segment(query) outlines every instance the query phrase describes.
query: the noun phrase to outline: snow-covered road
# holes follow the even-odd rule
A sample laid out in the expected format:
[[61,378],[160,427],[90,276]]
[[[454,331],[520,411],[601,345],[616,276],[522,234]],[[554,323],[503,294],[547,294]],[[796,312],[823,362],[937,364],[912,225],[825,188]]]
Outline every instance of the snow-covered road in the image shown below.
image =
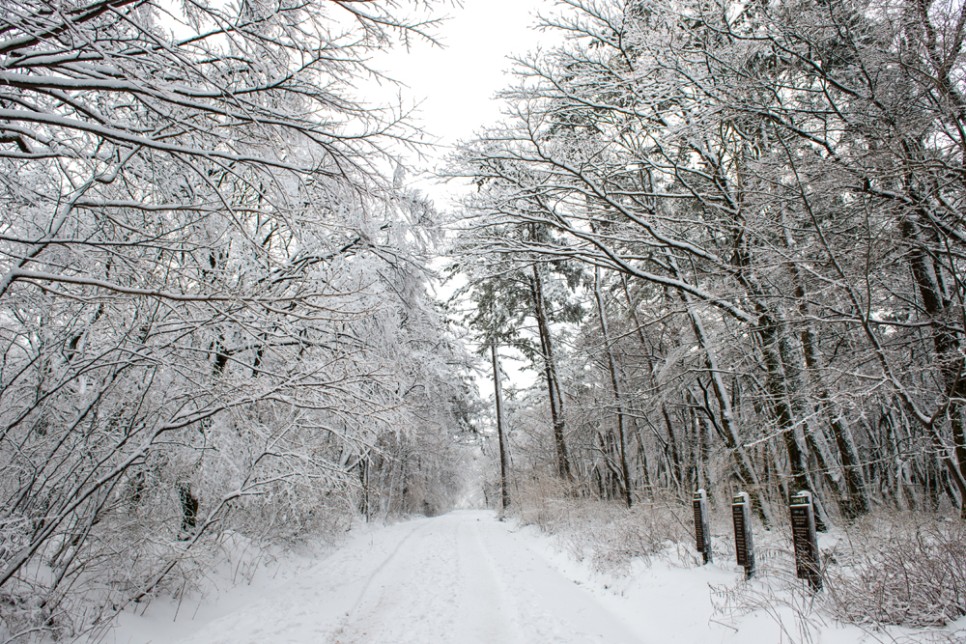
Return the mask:
[[365,539],[356,539],[265,596],[203,626],[185,641],[191,644],[296,643],[302,644],[455,643],[632,643],[641,641],[614,615],[608,612],[588,591],[564,576],[529,545],[533,542],[515,533],[510,525],[498,522],[490,512],[461,511],[434,518],[405,522],[369,533]]
[[235,558],[211,568],[202,593],[193,592],[178,600],[159,598],[139,610],[122,612],[114,629],[95,632],[73,644],[530,644],[606,642],[610,644],[761,644],[811,642],[818,644],[868,644],[884,642],[966,642],[966,620],[933,637],[908,629],[876,630],[836,624],[814,609],[821,604],[787,586],[787,579],[777,575],[745,585],[741,569],[724,557],[708,566],[696,566],[693,553],[676,563],[672,556],[636,562],[624,576],[597,573],[559,549],[562,543],[512,521],[500,523],[490,511],[461,511],[434,518],[411,519],[387,526],[373,524],[355,527],[338,546],[324,546],[328,554],[318,555],[321,544],[274,557],[265,551],[235,548]]

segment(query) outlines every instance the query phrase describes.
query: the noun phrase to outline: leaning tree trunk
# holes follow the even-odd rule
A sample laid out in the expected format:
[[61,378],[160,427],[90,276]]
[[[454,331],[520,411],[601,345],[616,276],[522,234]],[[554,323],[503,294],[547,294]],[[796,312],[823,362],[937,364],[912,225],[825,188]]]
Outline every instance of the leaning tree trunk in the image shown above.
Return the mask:
[[[953,441],[952,455],[941,439],[936,422],[942,414],[935,415],[928,429],[954,484],[960,495],[960,511],[962,519],[966,519],[966,419],[964,415],[964,402],[966,398],[966,380],[963,373],[966,363],[963,358],[963,341],[960,333],[953,331],[954,325],[945,323],[952,305],[941,282],[941,269],[925,250],[920,229],[927,226],[907,220],[901,228],[906,239],[912,246],[910,257],[912,272],[918,288],[924,309],[933,327],[932,340],[938,366],[944,387],[945,406]],[[928,215],[921,215],[928,221]]]
[[[844,498],[840,498],[840,506],[847,519],[853,519],[869,512],[870,506],[862,469],[848,421],[834,403],[821,372],[821,358],[818,338],[812,325],[809,321],[810,317],[804,278],[798,265],[791,261],[789,268],[795,287],[795,294],[804,322],[804,326],[800,334],[800,339],[806,370],[813,384],[819,407],[827,422],[836,446],[844,477],[845,491]],[[786,248],[792,249],[793,245],[786,234]]]
[[[761,499],[761,483],[740,439],[735,415],[727,388],[722,377],[722,371],[718,364],[716,351],[711,345],[702,320],[695,307],[692,296],[685,292],[680,292],[680,297],[683,302],[699,347],[704,354],[705,362],[714,395],[719,411],[719,424],[722,430],[721,437],[732,455],[738,476],[748,492],[756,513],[766,527],[773,525],[767,510]],[[669,254],[674,277],[680,279],[680,274],[673,259]]]

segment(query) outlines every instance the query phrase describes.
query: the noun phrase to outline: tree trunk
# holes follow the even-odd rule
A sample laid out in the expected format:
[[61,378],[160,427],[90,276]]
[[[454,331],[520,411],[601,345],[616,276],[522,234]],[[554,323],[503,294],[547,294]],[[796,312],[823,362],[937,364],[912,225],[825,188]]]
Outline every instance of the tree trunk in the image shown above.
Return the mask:
[[632,505],[632,498],[629,471],[626,454],[626,442],[625,417],[622,402],[621,390],[613,348],[611,342],[601,288],[601,277],[599,268],[595,268],[594,292],[597,306],[602,337],[610,380],[615,404],[617,449],[622,481],[622,489],[624,501],[629,509]]
[[689,319],[698,344],[703,353],[711,384],[719,410],[719,422],[722,429],[721,435],[734,460],[737,473],[749,495],[753,508],[766,527],[772,525],[768,512],[760,498],[760,481],[740,439],[730,397],[721,375],[714,348],[710,346],[702,321],[693,305],[691,296],[682,292],[681,297],[684,302]]
[[774,319],[766,311],[761,317],[758,332],[761,341],[767,375],[765,385],[774,417],[789,459],[789,475],[792,486],[789,492],[793,494],[799,491],[810,489],[806,475],[806,466],[804,453],[797,440],[794,414],[786,387],[787,381],[779,345],[782,341],[781,330]]
[[950,304],[940,280],[941,272],[924,248],[919,229],[923,226],[908,220],[902,224],[903,235],[912,246],[911,267],[922,301],[922,305],[933,326],[933,346],[945,389],[946,413],[949,419],[953,442],[952,456],[948,447],[944,445],[935,426],[938,415],[933,420],[933,427],[929,428],[935,444],[960,495],[961,518],[966,519],[966,420],[964,416],[964,402],[966,398],[966,381],[963,372],[966,367],[962,354],[962,339],[952,330],[953,326],[946,321]]
[[[870,509],[868,496],[861,466],[849,423],[834,403],[820,371],[822,363],[816,334],[810,323],[806,321],[800,335],[806,369],[814,386],[819,405],[831,431],[842,467],[846,487],[844,498],[840,498],[840,506],[846,518],[853,519],[867,513]],[[805,320],[809,319],[804,282],[798,265],[791,263],[790,270],[795,283],[795,295],[798,300],[800,310]]]
[[549,401],[550,406],[553,436],[556,454],[558,476],[565,481],[572,481],[572,475],[566,445],[562,398],[553,355],[552,341],[543,294],[542,282],[537,264],[533,264],[530,284],[535,316],[537,321]]
[[508,470],[502,390],[497,345],[494,339],[491,343],[492,363],[494,378],[496,414],[496,420],[498,437],[500,468],[501,492],[501,508],[504,512],[510,504],[508,485]]
[[199,507],[199,501],[193,494],[189,483],[182,482],[178,484],[178,493],[182,516],[180,540],[189,540],[196,530]]
[[662,404],[661,409],[668,435],[667,445],[670,452],[670,458],[671,464],[670,473],[676,484],[679,489],[687,489],[687,483],[685,480],[685,474],[672,419],[665,404]]

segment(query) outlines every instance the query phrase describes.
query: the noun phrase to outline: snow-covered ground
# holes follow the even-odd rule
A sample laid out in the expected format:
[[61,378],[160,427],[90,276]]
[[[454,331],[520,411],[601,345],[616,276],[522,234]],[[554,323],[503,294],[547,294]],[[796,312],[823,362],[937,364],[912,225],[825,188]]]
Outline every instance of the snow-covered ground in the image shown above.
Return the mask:
[[811,616],[811,626],[803,627],[793,600],[724,616],[711,605],[713,596],[721,604],[721,589],[738,585],[737,569],[727,564],[690,568],[657,559],[650,566],[638,565],[624,578],[597,575],[559,550],[535,529],[498,521],[492,511],[464,510],[433,518],[421,518],[386,526],[364,526],[352,532],[344,543],[317,559],[292,556],[261,567],[249,585],[172,604],[154,601],[143,615],[124,613],[115,629],[100,641],[117,644],[236,644],[257,643],[328,644],[533,643],[768,644],[787,641],[832,644],[917,641],[915,634],[879,633],[831,624]]

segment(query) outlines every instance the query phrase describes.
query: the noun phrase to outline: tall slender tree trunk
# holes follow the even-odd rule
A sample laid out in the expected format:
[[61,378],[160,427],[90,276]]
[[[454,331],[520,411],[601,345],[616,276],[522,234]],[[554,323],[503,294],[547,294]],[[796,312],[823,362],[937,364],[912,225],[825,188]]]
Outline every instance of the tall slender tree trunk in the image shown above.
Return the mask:
[[552,337],[544,299],[542,281],[537,263],[533,264],[530,284],[535,316],[537,321],[542,356],[544,364],[544,374],[547,386],[557,464],[557,472],[559,477],[567,482],[573,479],[566,445],[562,398],[553,352]]
[[[809,484],[806,461],[806,453],[797,437],[797,420],[806,415],[801,413],[800,382],[800,370],[791,345],[792,339],[782,309],[771,306],[766,290],[760,283],[752,268],[751,261],[752,255],[744,229],[743,219],[739,217],[735,221],[738,230],[733,240],[733,263],[737,270],[738,281],[744,287],[758,314],[758,323],[754,331],[760,342],[766,371],[765,387],[774,419],[788,458],[790,486],[783,486],[786,493],[810,489],[814,494],[817,509],[822,507],[816,490]],[[740,197],[735,203],[741,203]]]
[[789,477],[792,485],[790,493],[810,489],[806,473],[805,455],[798,441],[796,434],[795,417],[787,389],[787,381],[779,345],[782,341],[781,332],[776,322],[767,312],[763,312],[759,322],[758,334],[761,341],[767,375],[765,385],[777,427],[786,450],[789,462]]
[[649,461],[647,453],[647,449],[644,437],[644,433],[640,426],[640,420],[634,417],[634,433],[637,439],[637,452],[642,480],[642,486],[645,496],[650,496],[652,488],[651,478],[651,474],[649,470]]
[[502,394],[502,386],[498,354],[497,344],[494,339],[491,343],[491,353],[495,393],[496,419],[498,437],[501,489],[501,509],[505,511],[510,504],[510,500],[508,488],[508,467],[505,432],[504,410]]
[[370,496],[370,461],[368,452],[360,457],[358,464],[358,471],[362,493],[360,501],[360,508],[367,524],[371,519]]
[[677,487],[681,490],[687,489],[687,485],[684,468],[672,419],[666,405],[662,404],[661,409],[668,435],[667,443],[670,454],[670,474],[675,482]]
[[601,276],[599,267],[595,267],[594,290],[607,365],[615,404],[617,448],[622,481],[622,490],[625,503],[629,509],[632,505],[632,499],[629,470],[626,453],[626,438],[625,417],[623,408],[620,383],[613,348],[611,342],[601,287]]

